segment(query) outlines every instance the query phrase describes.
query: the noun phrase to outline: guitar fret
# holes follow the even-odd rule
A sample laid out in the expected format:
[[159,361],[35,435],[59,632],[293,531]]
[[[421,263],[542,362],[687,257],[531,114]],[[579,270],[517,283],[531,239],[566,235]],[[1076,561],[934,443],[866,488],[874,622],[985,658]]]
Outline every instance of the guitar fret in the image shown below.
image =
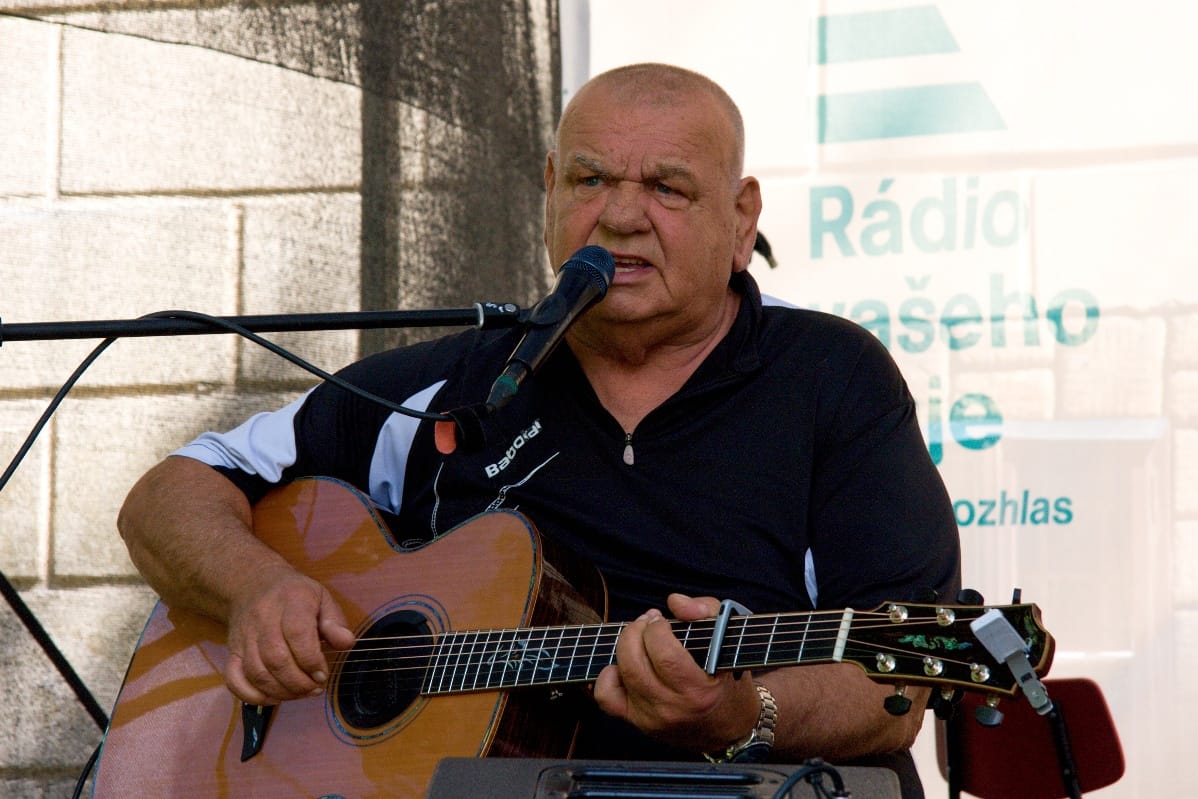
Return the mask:
[[556,642],[553,647],[551,655],[548,646],[549,633],[547,632],[544,641],[546,646],[543,652],[548,658],[548,663],[545,664],[537,663],[534,669],[534,677],[540,676],[539,682],[549,683],[555,681],[554,674],[557,667],[562,637],[562,632],[560,628],[556,628]]
[[451,684],[452,691],[459,692],[465,689],[466,681],[470,673],[470,662],[474,649],[473,645],[474,639],[473,634],[464,630],[459,636],[458,655]]
[[[486,650],[488,650],[491,639],[491,634],[490,630],[474,633],[474,646],[471,654],[473,678],[471,679],[470,690],[474,691],[478,691],[478,679],[483,675],[483,667],[486,657]],[[477,653],[477,659],[473,658]]]
[[552,682],[561,681],[554,675],[560,670],[562,663],[562,645],[565,640],[566,629],[562,627],[558,629],[558,637],[553,660],[547,678]]
[[502,669],[496,675],[496,665],[501,662],[501,655],[506,644],[506,637],[511,633],[507,630],[494,630],[490,651],[487,658],[487,675],[482,688],[498,688],[502,683]]
[[438,642],[437,647],[438,654],[433,668],[430,673],[429,692],[434,693],[440,693],[443,689],[445,678],[449,665],[451,646],[452,633],[442,635]]
[[773,618],[771,628],[766,646],[765,657],[764,655],[763,664],[769,664],[770,660],[771,652],[777,630],[778,622],[780,617],[776,614]]
[[[532,685],[536,683],[540,672],[547,668],[552,669],[552,662],[547,648],[548,638],[548,632],[544,630],[537,631],[539,638],[530,629],[529,646],[525,653],[525,659],[528,665],[525,685]],[[549,660],[548,666],[542,664],[544,660]],[[532,647],[535,642],[535,648]]]
[[447,659],[448,667],[446,671],[446,678],[438,688],[443,691],[453,691],[454,681],[460,663],[461,635],[459,632],[453,632],[450,637],[450,643],[447,655]]
[[736,621],[742,620],[740,633],[737,637],[736,645],[731,658],[733,668],[740,666],[740,655],[745,639],[745,633],[748,628],[748,617],[739,617],[730,620],[729,625],[730,629]]
[[453,684],[455,692],[459,692],[465,689],[466,680],[470,673],[470,662],[474,648],[473,644],[475,639],[472,633],[464,631],[460,636],[457,668],[455,670],[455,679]]
[[534,650],[534,641],[532,631],[526,630],[522,643],[522,649],[515,679],[515,685],[521,685],[523,680],[528,680],[528,682],[522,684],[531,684],[531,677],[535,670],[535,658],[532,653],[540,650]]
[[595,664],[596,655],[598,654],[600,645],[607,625],[599,625],[592,625],[587,628],[590,646],[590,650],[581,677],[585,680],[594,679],[605,664],[602,664],[597,668]]
[[614,662],[615,641],[624,625],[619,624],[600,624],[591,626],[591,647],[586,666],[582,676],[587,680],[594,680],[603,668]]
[[464,672],[468,669],[469,655],[469,632],[461,631],[455,634],[456,641],[455,645],[456,649],[454,653],[453,664],[449,678],[448,691],[455,693],[460,692],[463,686]]
[[698,663],[703,667],[706,655],[711,645],[714,636],[715,628],[713,620],[704,620],[689,623],[688,640],[691,632],[695,632],[695,646],[690,651]]
[[817,617],[822,614],[812,612],[808,613],[785,614],[775,619],[771,633],[768,660],[768,664],[801,664],[832,659],[833,641],[827,636],[826,621],[820,622]]
[[512,679],[512,685],[517,686],[522,685],[521,681],[524,677],[525,669],[531,661],[529,654],[533,643],[530,630],[525,629],[521,631],[521,635],[517,636],[515,643],[518,650],[513,650],[512,655],[516,662],[516,669]]
[[532,685],[545,680],[545,672],[552,672],[553,660],[548,647],[550,634],[550,630],[541,630],[537,648],[530,655],[529,667],[526,685]]
[[[583,628],[575,629],[572,636],[573,640],[571,650],[565,668],[564,680],[571,683],[574,679],[574,671]],[[566,630],[563,629],[563,635]]]
[[808,614],[805,621],[802,634],[802,640],[800,644],[797,661],[799,663],[803,662],[808,636],[812,619],[812,615]]
[[[514,630],[501,630],[495,649],[491,655],[487,683],[488,688],[504,687],[506,672],[510,662],[507,654],[514,640]],[[496,664],[500,665],[499,673],[496,674]]]
[[422,693],[431,693],[435,692],[435,683],[442,672],[443,668],[444,650],[444,641],[440,638],[433,638],[433,648],[434,654],[426,673]]
[[[479,671],[479,664],[478,660],[480,639],[482,634],[478,632],[473,632],[469,634],[470,646],[466,660],[463,674],[463,678],[458,688],[463,691],[472,689],[477,683],[477,679]],[[466,684],[468,679],[471,683],[470,685]]]
[[[424,682],[428,693],[450,693],[592,680],[615,659],[615,644],[624,625],[604,623],[595,625],[467,631],[446,631],[433,645]],[[850,617],[835,620],[832,631],[816,612],[807,613],[736,616],[729,619],[725,639],[716,662],[719,670],[740,670],[787,664],[797,664],[841,658]],[[684,647],[699,660],[705,654],[714,633],[714,620],[702,620],[693,622],[670,622]]]
[[602,625],[594,630],[596,631],[592,634],[590,651],[583,675],[584,679],[592,677],[593,671],[593,666],[595,657],[598,647],[598,643],[602,629]]

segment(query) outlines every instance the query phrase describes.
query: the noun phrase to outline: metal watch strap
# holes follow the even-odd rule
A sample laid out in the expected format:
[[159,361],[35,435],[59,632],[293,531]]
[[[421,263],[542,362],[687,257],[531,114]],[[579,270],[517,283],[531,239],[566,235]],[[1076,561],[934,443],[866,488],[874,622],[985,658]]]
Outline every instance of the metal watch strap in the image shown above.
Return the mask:
[[769,689],[760,683],[755,683],[760,702],[759,714],[755,728],[746,738],[731,745],[722,753],[714,754],[705,753],[705,757],[712,763],[743,762],[761,762],[766,759],[774,747],[778,710],[777,703]]

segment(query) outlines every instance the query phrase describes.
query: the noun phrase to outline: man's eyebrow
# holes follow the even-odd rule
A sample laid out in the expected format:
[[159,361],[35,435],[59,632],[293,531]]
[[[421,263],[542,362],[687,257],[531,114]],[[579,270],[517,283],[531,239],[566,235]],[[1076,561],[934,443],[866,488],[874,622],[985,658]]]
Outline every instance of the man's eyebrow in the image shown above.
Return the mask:
[[599,159],[579,153],[572,156],[571,163],[576,167],[580,167],[587,170],[601,174],[607,174],[608,170],[603,166]]
[[[694,182],[694,173],[687,165],[674,163],[657,164],[653,169],[652,178],[657,181],[680,179]],[[581,153],[576,153],[571,156],[570,162],[574,167],[583,169],[605,177],[612,174],[599,158]]]
[[654,170],[654,177],[659,180],[668,180],[677,178],[681,178],[687,180],[694,180],[694,174],[691,169],[684,165],[676,164],[663,164],[657,166]]

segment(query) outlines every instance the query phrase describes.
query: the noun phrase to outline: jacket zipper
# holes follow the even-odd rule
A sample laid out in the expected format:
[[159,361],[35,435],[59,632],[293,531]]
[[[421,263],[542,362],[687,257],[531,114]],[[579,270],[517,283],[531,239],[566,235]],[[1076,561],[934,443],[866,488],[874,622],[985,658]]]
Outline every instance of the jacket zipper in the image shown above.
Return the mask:
[[624,441],[623,460],[625,464],[630,466],[634,465],[634,452],[632,444],[632,433],[626,433]]

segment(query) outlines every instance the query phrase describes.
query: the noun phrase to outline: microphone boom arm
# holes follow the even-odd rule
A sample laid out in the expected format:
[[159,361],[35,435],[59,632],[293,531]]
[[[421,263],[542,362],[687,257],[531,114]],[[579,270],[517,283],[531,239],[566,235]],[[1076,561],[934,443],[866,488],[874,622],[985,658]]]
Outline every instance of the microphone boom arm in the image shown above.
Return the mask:
[[[494,329],[514,327],[524,322],[529,313],[511,303],[480,302],[469,308],[434,310],[403,310],[217,317],[221,320],[253,332],[288,332],[399,327],[473,326],[479,329]],[[13,341],[86,339],[186,335],[235,332],[195,319],[172,316],[179,312],[165,311],[136,319],[4,324],[0,319],[0,345]]]

